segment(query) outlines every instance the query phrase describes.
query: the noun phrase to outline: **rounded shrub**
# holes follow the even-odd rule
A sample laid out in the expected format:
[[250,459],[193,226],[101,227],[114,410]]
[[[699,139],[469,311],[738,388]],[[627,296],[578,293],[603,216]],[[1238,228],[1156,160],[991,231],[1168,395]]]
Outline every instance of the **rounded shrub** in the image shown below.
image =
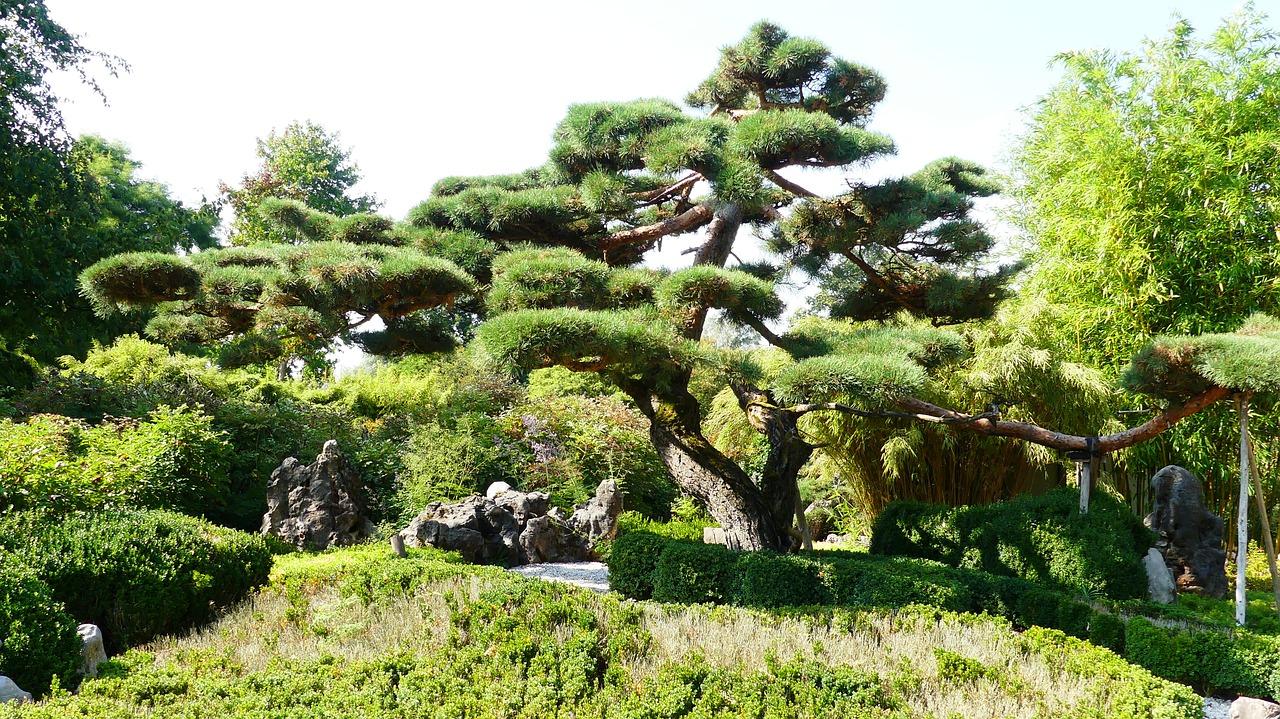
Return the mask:
[[11,554],[0,552],[0,675],[7,676],[29,693],[38,694],[49,688],[52,678],[57,677],[64,685],[72,678],[80,663],[81,641],[76,629],[78,624],[66,611],[62,603],[56,600],[49,585],[40,579],[36,572]]
[[273,558],[267,542],[259,536],[222,528],[205,521],[162,510],[125,510],[57,516],[18,512],[0,519],[0,548],[12,550],[51,587],[52,594],[79,623],[93,623],[102,627],[108,651],[115,652],[162,634],[179,632],[211,619],[217,609],[238,600],[267,581]]
[[1125,621],[1111,614],[1095,613],[1089,622],[1088,641],[1092,644],[1110,649],[1116,653],[1123,656],[1125,652]]
[[820,605],[827,603],[827,594],[819,576],[824,565],[812,559],[790,555],[778,555],[772,552],[752,552],[740,554],[737,561],[738,582],[735,588],[734,603],[745,606],[769,608],[792,606]]
[[1059,488],[1038,496],[1020,496],[1005,502],[957,507],[907,502],[890,504],[875,521],[872,532],[871,553],[932,559],[957,567],[1022,578],[1070,592],[1096,588],[1112,599],[1138,599],[1146,596],[1146,577],[1140,559],[1156,538],[1122,502],[1102,492],[1096,493],[1087,514],[1079,514],[1077,488]]
[[721,545],[707,544],[676,540],[669,542],[659,557],[653,572],[653,591],[652,598],[656,601],[682,603],[724,603],[733,596],[736,574],[736,553]]
[[647,599],[652,597],[654,589],[653,576],[660,556],[666,546],[671,540],[647,531],[633,531],[622,535],[612,542],[608,562],[610,587],[624,596],[636,599]]

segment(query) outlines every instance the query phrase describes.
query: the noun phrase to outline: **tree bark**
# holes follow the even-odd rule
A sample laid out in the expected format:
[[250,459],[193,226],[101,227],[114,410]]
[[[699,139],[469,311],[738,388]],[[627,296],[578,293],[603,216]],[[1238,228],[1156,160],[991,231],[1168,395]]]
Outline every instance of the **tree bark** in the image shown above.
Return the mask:
[[[800,499],[797,475],[810,458],[815,448],[801,437],[797,424],[798,415],[785,409],[779,408],[771,392],[750,385],[731,383],[731,387],[751,426],[766,438],[769,445],[769,452],[761,473],[760,488],[768,503],[775,523],[789,528]],[[803,515],[795,519],[803,530]]]
[[697,400],[685,389],[666,389],[660,394],[650,387],[636,380],[613,376],[612,380],[630,396],[650,421],[650,438],[661,460],[683,492],[701,501],[724,531],[729,548],[740,551],[771,550],[788,551],[792,545],[790,530],[795,499],[787,495],[790,502],[780,516],[776,501],[765,494],[737,464],[715,448],[701,433],[701,418]]

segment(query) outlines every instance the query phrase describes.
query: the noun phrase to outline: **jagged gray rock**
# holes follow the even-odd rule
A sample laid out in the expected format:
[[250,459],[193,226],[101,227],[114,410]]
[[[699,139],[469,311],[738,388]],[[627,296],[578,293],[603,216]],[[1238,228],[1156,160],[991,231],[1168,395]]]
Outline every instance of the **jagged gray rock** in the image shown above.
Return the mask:
[[1280,719],[1280,704],[1259,699],[1241,696],[1233,702],[1228,712],[1228,719]]
[[354,469],[339,450],[335,440],[328,440],[312,465],[301,465],[296,458],[289,457],[272,473],[267,490],[268,511],[263,518],[261,533],[273,535],[299,548],[322,549],[332,546],[346,546],[354,544],[372,533],[373,527],[366,514],[363,485]]
[[84,676],[93,677],[98,676],[98,665],[108,659],[105,648],[103,635],[99,627],[93,624],[82,624],[78,626],[77,631],[83,643],[82,650],[82,665],[79,672]]
[[577,508],[569,518],[567,524],[571,530],[585,539],[587,546],[594,547],[599,541],[613,539],[617,531],[617,519],[622,510],[622,496],[614,480],[608,478],[598,486],[595,495],[584,506]]
[[32,702],[32,695],[21,688],[7,676],[0,675],[0,704],[11,702],[18,703]]
[[571,515],[550,505],[550,496],[544,492],[519,492],[506,487],[491,486],[484,496],[475,496],[451,503],[433,502],[399,533],[408,547],[430,546],[460,553],[468,562],[512,565],[534,563],[580,561],[596,558],[594,547],[600,540],[612,538],[616,533],[616,519],[621,510],[621,496],[613,480],[606,480],[597,489],[595,497]]
[[1181,467],[1170,465],[1159,470],[1150,480],[1154,496],[1153,511],[1144,520],[1145,525],[1160,536],[1157,546],[1174,578],[1178,591],[1191,591],[1210,598],[1223,599],[1228,589],[1225,567],[1225,553],[1222,547],[1223,521],[1203,507],[1203,487],[1193,473]]
[[1165,562],[1164,558],[1157,549],[1151,547],[1142,561],[1148,577],[1148,591],[1150,600],[1157,603],[1166,604],[1176,603],[1177,588],[1172,575]]

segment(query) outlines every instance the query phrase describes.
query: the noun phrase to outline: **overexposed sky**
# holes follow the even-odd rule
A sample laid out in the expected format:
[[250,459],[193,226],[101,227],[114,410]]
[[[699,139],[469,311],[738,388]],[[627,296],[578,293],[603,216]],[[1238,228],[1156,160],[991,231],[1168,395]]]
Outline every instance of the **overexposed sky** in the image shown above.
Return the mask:
[[[551,132],[569,103],[659,96],[678,101],[714,68],[720,47],[738,41],[755,20],[772,19],[793,34],[816,37],[846,59],[873,66],[886,77],[890,89],[871,126],[895,138],[900,155],[866,170],[871,175],[905,174],[940,156],[955,155],[997,167],[1020,123],[1019,108],[1032,104],[1058,77],[1047,64],[1056,52],[1087,48],[1136,49],[1143,38],[1163,36],[1178,11],[1205,34],[1240,5],[1233,0],[986,1],[702,2],[527,2],[346,2],[278,0],[47,0],[52,16],[91,48],[124,58],[133,70],[114,79],[97,72],[109,106],[66,76],[55,81],[69,129],[125,142],[144,166],[142,175],[165,182],[176,196],[190,203],[215,194],[219,180],[233,184],[256,168],[255,139],[296,120],[312,120],[339,134],[365,176],[358,190],[378,195],[386,213],[400,219],[444,175],[516,172],[545,162]],[[839,175],[806,180],[818,188],[838,189]],[[1267,0],[1256,7],[1280,18],[1280,0]]]

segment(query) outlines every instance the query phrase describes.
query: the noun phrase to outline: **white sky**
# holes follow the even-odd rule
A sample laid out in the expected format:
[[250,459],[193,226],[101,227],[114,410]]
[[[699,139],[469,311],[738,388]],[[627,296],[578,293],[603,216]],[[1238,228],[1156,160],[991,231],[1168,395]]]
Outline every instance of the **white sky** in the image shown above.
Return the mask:
[[[795,34],[819,38],[837,54],[880,70],[890,89],[871,126],[895,138],[900,155],[869,170],[877,175],[907,173],[935,158],[952,154],[995,166],[1020,121],[1018,111],[1049,89],[1058,73],[1047,64],[1057,52],[1093,47],[1135,49],[1143,38],[1163,36],[1177,10],[1206,34],[1239,5],[1235,0],[919,1],[737,2],[528,2],[446,2],[231,0],[47,0],[52,16],[92,48],[122,57],[133,69],[118,78],[100,77],[109,106],[66,77],[57,81],[69,130],[123,141],[144,166],[142,175],[160,180],[186,202],[213,195],[220,180],[234,183],[257,167],[254,140],[295,120],[312,120],[339,134],[365,176],[358,190],[375,194],[385,202],[383,211],[399,219],[444,175],[515,172],[545,162],[551,132],[569,103],[659,96],[679,101],[715,66],[719,48],[739,40],[754,21],[768,18]],[[1280,16],[1280,0],[1265,0],[1256,6]]]
[[[864,169],[863,178],[906,174],[939,157],[955,155],[999,169],[1021,121],[1020,109],[1033,104],[1059,77],[1049,60],[1059,52],[1090,48],[1136,50],[1144,38],[1164,37],[1176,11],[1205,35],[1239,7],[1238,0],[945,0],[871,0],[764,2],[758,0],[591,2],[585,0],[445,2],[249,0],[46,0],[53,17],[89,47],[121,57],[133,68],[116,79],[97,73],[109,106],[68,76],[55,80],[69,130],[125,142],[143,165],[142,176],[160,180],[187,203],[214,196],[219,181],[235,184],[258,167],[254,140],[297,120],[311,120],[339,133],[365,178],[355,190],[374,194],[385,203],[382,211],[398,219],[427,196],[431,185],[443,176],[516,172],[545,162],[552,130],[570,103],[660,97],[678,101],[713,70],[721,47],[738,41],[755,21],[768,18],[795,35],[816,37],[840,56],[878,69],[890,87],[870,127],[894,137],[899,155]],[[838,191],[842,174],[791,176],[821,193]],[[685,243],[669,243],[658,262],[679,266]],[[1280,22],[1280,0],[1259,0],[1255,6]]]

